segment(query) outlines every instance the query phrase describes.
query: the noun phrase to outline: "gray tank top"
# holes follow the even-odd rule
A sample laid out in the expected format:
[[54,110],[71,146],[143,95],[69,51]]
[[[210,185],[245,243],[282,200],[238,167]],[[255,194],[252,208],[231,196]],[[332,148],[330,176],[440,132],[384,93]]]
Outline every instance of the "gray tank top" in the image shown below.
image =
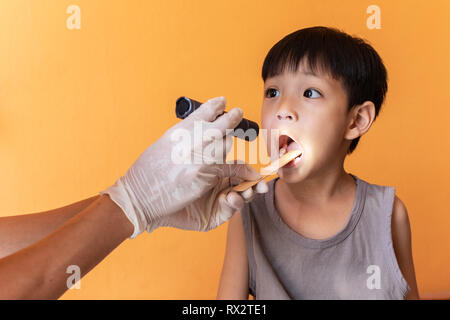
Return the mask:
[[269,191],[264,194],[258,194],[251,202],[246,204],[241,212],[245,233],[247,253],[249,265],[249,292],[257,299],[403,299],[410,289],[399,268],[393,247],[391,233],[391,218],[395,193],[395,188],[390,186],[382,186],[368,183],[351,174],[356,182],[356,195],[350,216],[344,228],[330,238],[318,240],[306,238],[291,229],[280,217],[274,205],[274,187],[278,178],[269,182]]

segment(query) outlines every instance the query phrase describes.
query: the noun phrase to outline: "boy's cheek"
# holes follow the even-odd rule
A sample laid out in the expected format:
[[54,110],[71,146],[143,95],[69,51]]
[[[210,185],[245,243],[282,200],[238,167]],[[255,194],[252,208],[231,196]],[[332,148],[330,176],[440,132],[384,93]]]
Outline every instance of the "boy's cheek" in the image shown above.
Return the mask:
[[322,126],[323,130],[315,130],[310,138],[310,147],[317,158],[328,158],[336,156],[339,148],[340,143],[339,138],[339,133],[329,128],[325,128]]
[[276,159],[272,159],[272,143],[273,139],[276,139],[276,132],[272,132],[271,125],[264,121],[261,121],[261,128],[260,133],[258,139],[263,139],[265,146],[266,146],[267,154],[271,159],[271,161],[275,160]]

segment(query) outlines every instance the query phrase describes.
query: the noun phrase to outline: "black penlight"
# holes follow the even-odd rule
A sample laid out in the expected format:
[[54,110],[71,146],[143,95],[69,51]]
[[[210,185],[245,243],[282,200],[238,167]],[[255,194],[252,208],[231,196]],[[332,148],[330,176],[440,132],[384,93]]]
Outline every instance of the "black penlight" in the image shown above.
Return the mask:
[[[259,133],[259,128],[258,124],[250,120],[243,118],[242,120],[234,130],[232,133],[233,136],[249,141],[255,140]],[[176,104],[176,110],[175,110],[177,118],[183,119],[200,107],[203,103],[197,101],[183,96],[177,99]]]

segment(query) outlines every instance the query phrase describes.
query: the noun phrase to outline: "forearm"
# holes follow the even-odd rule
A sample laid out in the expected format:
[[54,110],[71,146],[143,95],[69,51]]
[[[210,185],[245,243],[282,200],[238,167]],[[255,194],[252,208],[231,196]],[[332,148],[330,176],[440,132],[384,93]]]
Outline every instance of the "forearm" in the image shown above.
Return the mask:
[[75,265],[80,267],[82,277],[101,261],[115,248],[133,233],[133,226],[122,211],[107,195],[103,195],[78,214],[73,217],[48,236],[32,245],[0,260],[0,299],[54,299],[59,297],[68,289],[66,282],[68,275],[66,271],[68,266]]
[[99,197],[99,195],[94,196],[63,207],[43,212],[16,216],[0,217],[0,259],[29,246],[45,237],[62,225],[75,215],[83,210]]

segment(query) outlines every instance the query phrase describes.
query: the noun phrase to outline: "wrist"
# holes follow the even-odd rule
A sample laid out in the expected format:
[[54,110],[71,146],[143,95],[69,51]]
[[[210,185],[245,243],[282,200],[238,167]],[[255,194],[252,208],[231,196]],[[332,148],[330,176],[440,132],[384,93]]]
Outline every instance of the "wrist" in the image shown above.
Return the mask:
[[139,202],[135,195],[133,191],[127,183],[123,176],[116,181],[116,183],[105,190],[101,191],[100,194],[104,195],[108,195],[111,201],[115,203],[115,205],[121,209],[122,213],[134,227],[134,231],[130,237],[132,239],[136,237],[140,234],[147,228],[148,220],[143,211],[139,206]]
[[116,227],[115,231],[120,235],[123,235],[125,239],[131,237],[134,232],[134,226],[128,217],[118,204],[115,203],[108,194],[102,194],[99,200],[105,207],[107,212],[109,212],[110,219],[114,221],[115,228]]

